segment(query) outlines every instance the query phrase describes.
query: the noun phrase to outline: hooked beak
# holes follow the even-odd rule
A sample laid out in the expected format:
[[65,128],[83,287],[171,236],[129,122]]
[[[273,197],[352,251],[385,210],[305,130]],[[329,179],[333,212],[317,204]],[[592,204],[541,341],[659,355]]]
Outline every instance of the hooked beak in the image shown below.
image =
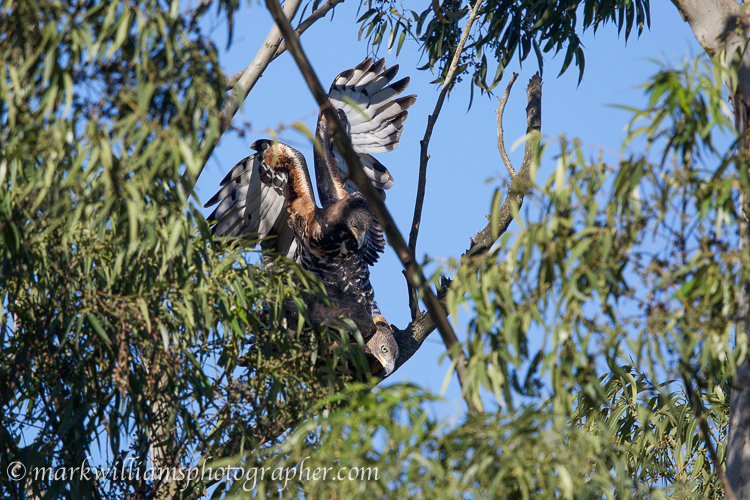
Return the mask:
[[364,233],[360,235],[357,230],[353,227],[349,228],[354,237],[357,242],[358,246],[359,249],[363,248],[366,240],[366,233]]
[[378,353],[377,357],[383,368],[377,375],[382,378],[386,378],[387,377],[394,372],[395,368],[395,360],[388,362],[380,355]]

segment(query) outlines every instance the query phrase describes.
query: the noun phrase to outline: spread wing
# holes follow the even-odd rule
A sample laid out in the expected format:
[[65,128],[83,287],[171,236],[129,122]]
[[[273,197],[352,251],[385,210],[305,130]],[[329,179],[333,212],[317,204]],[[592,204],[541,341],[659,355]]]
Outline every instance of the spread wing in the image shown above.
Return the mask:
[[[393,186],[393,178],[389,171],[370,154],[392,151],[398,146],[408,114],[408,109],[416,100],[416,96],[412,95],[400,98],[395,98],[408,87],[410,79],[406,77],[391,84],[398,71],[398,64],[384,71],[385,57],[374,63],[370,57],[356,67],[343,72],[335,78],[329,92],[329,100],[338,113],[344,127],[350,135],[354,149],[359,154],[365,171],[375,187],[382,191]],[[347,177],[347,167],[342,155],[333,147],[333,156],[337,159],[336,166],[341,172],[347,190],[351,192],[356,190],[356,186]]]
[[262,243],[263,249],[270,249],[297,260],[298,236],[292,228],[295,223],[303,225],[312,220],[315,210],[315,202],[309,175],[303,155],[287,145],[259,139],[252,146],[256,152],[235,165],[222,181],[220,190],[205,204],[206,208],[219,203],[207,220],[216,222],[212,230],[220,236],[255,239],[275,237]]
[[[329,92],[329,101],[336,110],[344,128],[350,137],[355,151],[359,156],[366,174],[385,199],[385,190],[391,188],[394,182],[392,175],[372,154],[391,151],[398,146],[409,107],[415,103],[416,96],[412,95],[401,98],[395,98],[408,87],[409,81],[408,77],[391,84],[398,71],[398,64],[384,71],[385,59],[381,59],[374,63],[369,57],[356,67],[343,72],[335,78]],[[348,168],[342,154],[338,150],[328,133],[325,117],[321,113],[318,123],[316,137],[322,147],[322,152],[315,151],[318,187],[323,207],[345,196],[345,192],[355,193],[359,190],[348,177]],[[386,246],[383,231],[375,217],[367,238],[364,257],[368,264],[374,264]]]

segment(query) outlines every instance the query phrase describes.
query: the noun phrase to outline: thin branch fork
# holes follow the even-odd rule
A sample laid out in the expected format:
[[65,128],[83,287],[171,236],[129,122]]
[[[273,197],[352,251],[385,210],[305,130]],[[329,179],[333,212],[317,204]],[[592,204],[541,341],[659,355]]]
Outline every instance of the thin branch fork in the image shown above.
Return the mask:
[[[317,21],[325,16],[330,11],[339,4],[344,2],[346,0],[328,0],[303,21],[298,26],[294,31],[300,36]],[[226,86],[226,90],[229,91],[233,89],[235,85],[246,71],[251,68],[249,67],[241,70],[231,77],[227,79]],[[286,51],[286,42],[282,41],[272,58],[271,57],[271,62],[277,58]]]
[[[531,79],[527,88],[527,122],[525,150],[521,169],[512,181],[508,195],[500,209],[496,234],[501,235],[506,231],[513,219],[514,206],[516,211],[521,207],[525,194],[529,187],[531,167],[539,148],[541,124],[541,78],[537,72]],[[469,256],[487,252],[496,240],[493,236],[493,229],[491,223],[473,236],[470,248],[465,255]],[[512,80],[508,86],[512,85]]]
[[[468,19],[454,54],[447,74],[433,111],[429,116],[424,136],[420,144],[421,148],[420,155],[420,163],[417,193],[414,212],[409,238],[409,248],[412,254],[416,255],[416,247],[420,225],[425,193],[427,165],[429,159],[428,148],[435,125],[448,92],[452,86],[456,75],[460,57],[472,26],[476,18],[482,0],[477,0],[475,5],[470,11]],[[412,321],[416,320],[420,313],[416,288],[407,281],[408,287],[409,303]]]
[[[458,344],[458,340],[448,320],[444,309],[428,284],[420,268],[379,195],[363,171],[357,155],[354,151],[350,140],[342,128],[336,112],[330,105],[325,92],[301,47],[298,37],[285,17],[277,0],[266,0],[267,5],[287,41],[287,47],[294,58],[309,87],[331,127],[331,133],[337,146],[343,155],[349,169],[349,174],[364,196],[373,212],[380,222],[391,246],[393,247],[407,272],[407,277],[415,288],[422,290],[426,306],[438,329],[452,359],[456,364],[457,375],[463,388],[465,384],[465,372],[468,362],[463,351],[459,351],[457,361],[454,346]],[[484,408],[476,406],[468,397],[467,402],[470,413],[482,413]]]
[[[527,96],[528,104],[526,109],[527,115],[526,142],[523,162],[520,169],[512,180],[508,195],[499,211],[495,235],[502,235],[509,227],[514,215],[522,205],[524,197],[530,183],[530,172],[539,148],[539,140],[541,133],[541,102],[542,80],[537,72],[530,80],[527,90]],[[427,337],[435,330],[436,326],[430,315],[425,314],[411,322],[405,330],[396,330],[394,334],[398,343],[400,351],[396,366],[396,370],[415,354]],[[493,236],[492,221],[483,229],[474,235],[469,248],[462,257],[462,263],[466,258],[487,253],[496,240]],[[444,297],[450,282],[445,282],[441,291],[441,304],[445,303]],[[505,95],[509,94],[514,78],[509,85]],[[499,124],[503,122],[501,115]]]
[[497,119],[497,130],[498,142],[497,146],[502,159],[507,170],[512,180],[516,177],[516,173],[505,148],[503,130],[502,119],[506,104],[509,97],[512,86],[518,77],[518,73],[513,73],[513,75],[502,98],[498,97],[499,102],[499,106],[496,111]]

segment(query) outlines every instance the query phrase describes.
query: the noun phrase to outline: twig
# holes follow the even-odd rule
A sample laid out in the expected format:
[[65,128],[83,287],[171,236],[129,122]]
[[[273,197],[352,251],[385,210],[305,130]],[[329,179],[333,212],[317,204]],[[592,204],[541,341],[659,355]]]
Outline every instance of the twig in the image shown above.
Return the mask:
[[[525,194],[528,188],[531,168],[539,144],[541,124],[541,78],[537,72],[531,79],[527,91],[527,136],[523,161],[521,169],[513,179],[508,195],[501,208],[498,220],[497,234],[503,234],[513,219],[513,205],[516,210],[520,209]],[[489,223],[484,229],[476,234],[472,239],[471,245],[467,255],[474,255],[486,252],[496,240],[493,236],[493,228]]]
[[[344,2],[346,0],[329,0],[321,6],[303,21],[298,26],[295,31],[298,35],[301,35],[318,20],[322,18],[331,10],[339,4]],[[227,91],[231,90],[247,69],[248,68],[241,70],[231,77],[227,79],[226,86]],[[286,51],[286,42],[282,41],[271,60],[272,61],[279,57],[282,53]]]
[[[500,209],[497,221],[497,234],[502,235],[508,228],[513,219],[513,215],[521,207],[530,179],[530,174],[535,155],[538,149],[541,126],[541,101],[542,81],[537,72],[531,79],[527,88],[527,138],[523,163],[512,183],[507,197]],[[423,315],[410,323],[404,330],[398,330],[394,332],[399,348],[399,357],[396,363],[396,369],[403,365],[410,357],[414,355],[429,335],[435,330],[436,326],[430,315]],[[491,221],[473,237],[470,247],[462,257],[462,261],[470,256],[486,253],[494,242]],[[510,208],[515,205],[516,211]],[[440,301],[444,304],[444,298]]]
[[[351,141],[341,126],[337,113],[330,105],[325,92],[301,47],[299,40],[288,20],[285,19],[277,0],[266,0],[267,5],[287,41],[287,45],[308,85],[326,118],[336,145],[343,155],[349,169],[349,177],[359,188],[386,233],[389,243],[393,247],[407,272],[407,277],[415,288],[419,289],[423,292],[425,305],[434,320],[452,359],[456,360],[456,370],[461,386],[465,388],[465,374],[467,359],[463,351],[453,347],[459,344],[456,336],[448,320],[444,309],[431,289],[391,216],[380,197],[362,169],[359,158],[353,149]],[[470,398],[465,397],[470,413],[483,413],[483,408],[474,404]]]
[[711,437],[710,430],[707,423],[702,415],[702,406],[699,398],[694,392],[690,383],[686,375],[682,372],[682,377],[688,394],[689,400],[700,428],[702,436],[707,448],[715,469],[716,473],[724,488],[724,492],[726,500],[738,500],[723,470],[722,462],[719,459],[710,437]]
[[248,68],[243,68],[232,76],[228,78],[226,82],[225,83],[225,88],[227,91],[231,91],[234,87],[235,85],[245,72]]
[[518,76],[518,73],[513,73],[513,75],[502,98],[498,97],[499,102],[499,106],[496,111],[497,117],[497,130],[498,142],[497,146],[503,161],[512,181],[515,177],[516,173],[509,158],[504,145],[504,138],[503,133],[502,118],[506,104],[510,94],[512,87]]
[[[452,58],[450,66],[432,114],[428,116],[428,121],[424,136],[421,142],[419,178],[413,219],[409,237],[409,250],[416,256],[416,248],[425,194],[427,164],[429,159],[428,148],[435,124],[442,108],[444,101],[454,81],[462,52],[482,0],[478,0],[471,11],[458,45]],[[407,281],[408,287],[409,303],[412,321],[416,319],[420,312],[418,302],[417,292],[414,286]]]
[[[242,101],[248,95],[273,58],[282,40],[282,36],[277,24],[274,24],[252,62],[245,70],[224,102],[219,113],[220,123],[220,131],[216,136],[203,139],[200,146],[200,167],[194,178],[187,169],[182,178],[182,184],[187,193],[191,192],[200,175],[219,140],[228,127],[239,108],[241,101],[238,91],[242,93]],[[285,18],[289,19],[293,18],[302,0],[287,0],[284,4],[283,11]]]

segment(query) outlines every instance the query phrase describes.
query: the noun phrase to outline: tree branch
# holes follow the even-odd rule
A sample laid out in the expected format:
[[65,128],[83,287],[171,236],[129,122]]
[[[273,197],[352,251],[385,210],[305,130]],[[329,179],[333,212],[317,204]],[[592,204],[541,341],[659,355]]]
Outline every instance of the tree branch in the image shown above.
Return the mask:
[[[499,211],[496,234],[501,235],[507,230],[513,219],[513,215],[521,206],[529,185],[531,168],[539,147],[541,124],[541,98],[542,82],[538,72],[530,80],[527,90],[527,133],[524,158],[522,165],[517,175],[513,178],[508,195]],[[399,357],[396,363],[396,370],[416,353],[426,338],[435,330],[436,326],[429,315],[424,314],[410,323],[404,331],[396,329],[394,333],[399,347]],[[472,240],[470,247],[462,257],[462,261],[469,257],[487,252],[496,240],[492,238],[493,230],[491,221],[487,226],[476,234]],[[445,294],[450,283],[445,281],[440,294],[441,305],[445,304]],[[513,84],[511,80],[509,87]],[[515,206],[516,210],[511,209]]]
[[[428,116],[427,125],[424,136],[421,142],[419,178],[413,220],[409,237],[409,250],[416,256],[416,248],[425,194],[427,164],[429,159],[428,148],[435,124],[442,108],[444,101],[454,81],[457,72],[458,64],[471,28],[477,16],[478,10],[482,0],[478,0],[470,11],[469,16],[458,45],[452,58],[450,66],[432,114]],[[407,281],[408,287],[409,303],[412,321],[416,319],[420,312],[418,302],[417,292],[414,286]]]
[[[741,57],[737,75],[737,85],[747,105],[747,100],[750,96],[750,52],[747,48],[748,38],[747,34],[750,29],[750,13],[743,11],[744,7],[735,0],[671,0],[687,23],[688,22],[697,40],[712,57],[722,50],[726,50],[727,60],[731,61],[735,52],[739,52]],[[730,89],[735,87],[730,84]]]
[[[506,231],[513,219],[513,206],[517,212],[521,206],[529,185],[531,166],[538,150],[540,138],[541,122],[541,78],[537,72],[531,79],[527,88],[527,133],[523,163],[521,169],[513,180],[507,197],[500,209],[497,232],[499,236]],[[493,236],[493,229],[491,223],[474,236],[467,255],[474,255],[487,252],[491,246],[496,240]]]
[[[277,24],[273,25],[264,42],[251,63],[245,70],[224,102],[219,113],[220,123],[220,132],[215,136],[203,139],[200,146],[201,165],[194,178],[187,169],[182,178],[182,184],[187,193],[191,192],[214,149],[244,100],[272,60],[283,38]],[[288,0],[284,3],[283,12],[285,19],[293,19],[302,0]]]
[[[391,246],[393,247],[407,272],[407,277],[415,288],[419,289],[423,292],[425,305],[435,322],[451,358],[455,363],[460,386],[465,387],[465,374],[467,359],[463,351],[457,348],[460,344],[448,320],[444,309],[428,284],[412,253],[407,246],[392,217],[386,208],[382,199],[373,186],[362,169],[359,158],[353,149],[351,141],[341,126],[337,113],[330,105],[325,92],[301,47],[298,37],[283,14],[277,0],[266,0],[267,5],[287,41],[287,45],[316,100],[326,118],[336,145],[343,155],[349,169],[349,176],[363,194],[373,212],[380,222]],[[466,397],[467,405],[470,413],[484,412],[481,405],[475,406],[470,397]]]
[[[346,0],[329,0],[321,6],[297,26],[295,32],[300,36],[317,21],[322,18],[331,10],[339,4],[344,2]],[[226,85],[226,91],[232,90],[237,82],[242,76],[248,68],[246,68],[241,70],[227,80]],[[282,41],[275,53],[271,59],[273,61],[286,51],[286,42]]]
[[[750,16],[736,0],[672,0],[685,21],[689,23],[694,34],[699,42],[710,55],[714,56],[724,51],[727,61],[733,61],[735,54],[739,54],[737,71],[727,83],[733,95],[735,125],[738,136],[738,156],[746,155],[750,145],[747,138],[750,102],[750,52],[747,48]],[[729,420],[729,432],[726,451],[726,475],[725,494],[728,499],[735,495],[742,499],[750,498],[750,358],[741,359],[732,381]],[[737,321],[735,328],[735,346],[745,344],[750,333],[750,301],[748,295],[748,269],[741,260],[738,271]],[[750,246],[750,194],[746,187],[740,187],[738,212],[739,246],[740,255],[746,255]],[[717,464],[717,471],[722,471]]]
[[502,99],[498,97],[499,102],[499,106],[496,111],[497,119],[497,129],[498,143],[497,145],[499,152],[512,181],[516,175],[514,168],[511,163],[504,145],[504,140],[502,120],[503,114],[513,85],[518,77],[518,73],[513,73],[513,76],[507,87]]

